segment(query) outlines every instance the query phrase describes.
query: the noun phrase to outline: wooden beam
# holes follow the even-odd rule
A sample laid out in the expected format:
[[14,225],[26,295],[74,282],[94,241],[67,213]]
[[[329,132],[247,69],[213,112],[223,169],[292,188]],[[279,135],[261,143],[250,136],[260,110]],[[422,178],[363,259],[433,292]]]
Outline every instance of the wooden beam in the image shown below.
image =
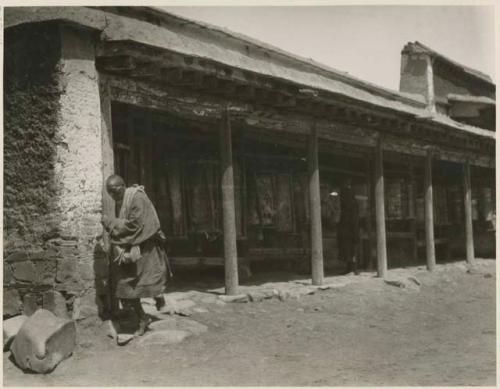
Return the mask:
[[385,277],[387,273],[387,256],[386,237],[385,214],[385,205],[384,200],[385,196],[384,191],[383,155],[383,142],[382,137],[379,137],[375,152],[375,197],[376,219],[377,247],[377,273],[378,277]]
[[235,215],[234,181],[233,172],[232,145],[231,126],[229,114],[226,109],[224,113],[220,133],[221,182],[223,217],[224,247],[225,269],[225,291],[227,295],[235,295],[238,291],[238,273],[237,250],[237,235]]
[[322,285],[324,281],[323,253],[321,214],[320,182],[318,160],[318,142],[316,126],[313,124],[309,140],[308,160],[309,182],[310,223],[311,245],[311,263],[312,285]]
[[[220,96],[207,96],[180,88],[164,85],[160,88],[153,84],[118,76],[109,76],[110,90],[113,100],[124,103],[162,110],[183,118],[191,120],[216,123],[220,117],[220,104],[227,104],[228,100]],[[308,134],[310,124],[314,118],[307,115],[291,112],[286,114],[272,113],[272,117],[257,116],[252,105],[232,100],[229,109],[232,115],[232,121],[253,127],[284,132],[293,132]],[[347,125],[335,120],[316,119],[319,138],[332,140],[347,144],[353,144],[370,147],[374,147],[376,143],[375,130]],[[384,150],[391,150],[401,153],[422,157],[426,155],[425,144],[422,140],[408,139],[391,134],[385,134]],[[495,167],[494,154],[489,155],[455,150],[441,145],[437,154],[441,160],[463,163],[466,157],[473,161],[476,166]],[[268,109],[263,111],[270,113],[272,111]]]
[[434,229],[433,202],[432,168],[432,153],[431,149],[428,149],[425,161],[425,225],[426,247],[427,268],[430,272],[434,270],[436,263],[435,252]]
[[285,95],[278,93],[276,96],[276,101],[273,105],[276,107],[295,107],[296,105],[296,99],[293,97]]
[[236,94],[237,94],[243,98],[243,99],[252,100],[255,98],[255,87],[254,87],[250,85],[238,85],[236,88]]
[[466,252],[466,259],[469,264],[472,264],[475,256],[474,251],[473,226],[472,213],[472,196],[471,191],[470,168],[470,164],[467,160],[463,166],[464,197],[465,219],[465,230]]
[[117,72],[121,73],[124,72],[126,73],[132,70],[136,69],[136,60],[132,56],[126,55],[117,55],[119,56],[102,57],[96,58],[96,66],[101,70],[114,73]]

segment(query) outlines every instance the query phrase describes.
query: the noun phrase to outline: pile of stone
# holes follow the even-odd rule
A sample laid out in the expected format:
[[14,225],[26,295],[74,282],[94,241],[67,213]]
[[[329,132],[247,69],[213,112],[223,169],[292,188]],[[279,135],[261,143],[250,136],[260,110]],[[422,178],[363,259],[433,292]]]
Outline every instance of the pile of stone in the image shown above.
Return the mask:
[[191,319],[186,318],[193,312],[208,312],[196,307],[196,303],[188,298],[189,293],[172,293],[164,295],[165,299],[165,305],[158,311],[154,299],[150,298],[143,298],[141,301],[143,308],[152,321],[149,326],[147,333],[139,337],[133,334],[119,321],[113,321],[109,320],[104,323],[108,336],[116,340],[117,344],[121,346],[127,345],[131,342],[137,346],[142,347],[154,345],[167,345],[181,342],[191,336],[195,336],[207,331],[208,329],[205,325]]

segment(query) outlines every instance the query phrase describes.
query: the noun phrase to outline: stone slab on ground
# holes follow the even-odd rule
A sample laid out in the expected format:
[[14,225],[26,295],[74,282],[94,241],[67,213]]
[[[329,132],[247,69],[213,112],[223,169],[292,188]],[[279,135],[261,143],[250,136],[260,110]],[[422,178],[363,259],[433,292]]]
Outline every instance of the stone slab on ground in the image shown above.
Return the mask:
[[120,327],[119,322],[108,319],[109,320],[105,320],[102,324],[101,327],[104,331],[106,335],[107,336],[113,339],[117,339],[118,335],[120,331]]
[[414,277],[391,277],[389,278],[385,278],[384,281],[386,284],[397,287],[403,289],[419,289],[420,285],[420,281],[419,281]]
[[131,334],[119,333],[121,334],[117,334],[116,341],[117,339],[117,344],[121,346],[128,344],[133,338],[134,340],[134,336],[135,335]]
[[71,355],[76,345],[76,326],[74,321],[58,318],[50,311],[39,309],[31,316],[26,320],[13,341],[11,348],[16,364],[22,369],[40,373],[46,373],[51,371],[64,359]]
[[8,349],[17,334],[24,323],[28,317],[24,315],[20,315],[8,319],[3,321],[3,347],[4,351]]
[[164,294],[165,304],[158,312],[155,302],[153,298],[149,298],[141,299],[141,302],[145,311],[149,314],[153,316],[161,318],[161,317],[157,315],[166,315],[164,314],[172,315],[177,314],[183,316],[190,316],[192,308],[196,306],[196,303],[190,299],[189,300],[185,294],[183,297],[181,293],[177,293],[175,297],[170,294]]
[[247,295],[250,301],[253,302],[258,302],[264,300],[273,298],[277,296],[279,292],[275,289],[257,289],[259,290],[247,292]]
[[247,294],[240,294],[236,295],[220,295],[219,298],[222,301],[226,303],[232,303],[236,302],[240,303],[244,303],[249,301],[249,298]]
[[159,312],[154,305],[151,305],[146,303],[142,303],[142,306],[145,313],[157,319],[165,319],[170,317],[172,313],[168,312]]
[[167,329],[169,330],[154,331],[146,334],[139,338],[136,344],[140,347],[144,347],[154,345],[166,345],[179,343],[188,337],[192,335],[192,333],[188,331],[179,330],[171,329]]

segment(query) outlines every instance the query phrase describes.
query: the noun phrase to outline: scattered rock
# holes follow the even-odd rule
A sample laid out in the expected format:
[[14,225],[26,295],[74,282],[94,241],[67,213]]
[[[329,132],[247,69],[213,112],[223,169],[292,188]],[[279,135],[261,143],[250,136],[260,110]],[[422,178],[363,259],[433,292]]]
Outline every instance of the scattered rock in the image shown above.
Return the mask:
[[178,300],[174,300],[166,299],[166,303],[167,305],[171,304],[173,307],[175,312],[180,311],[186,311],[195,306],[196,305],[193,301],[188,299]]
[[162,330],[160,331],[154,331],[150,333],[147,333],[140,338],[137,343],[138,346],[163,345],[179,343],[193,334],[187,331],[177,330]]
[[6,317],[14,316],[18,315],[21,311],[22,306],[22,302],[19,294],[16,289],[4,289],[3,298],[3,316]]
[[301,285],[311,285],[311,281],[309,280],[295,280],[290,282]]
[[474,275],[482,274],[481,270],[476,267],[472,266],[468,267],[468,268],[466,272],[469,274]]
[[248,298],[251,302],[258,302],[267,299],[273,298],[274,296],[273,292],[271,291],[256,291],[254,292],[250,292],[247,294]]
[[8,349],[20,329],[28,317],[24,315],[19,315],[3,321],[3,347],[4,351]]
[[170,317],[170,318],[154,322],[150,324],[149,328],[155,331],[172,330],[177,330],[190,332],[194,335],[200,335],[200,334],[208,331],[208,327],[194,320],[189,319],[181,318]]
[[39,373],[46,373],[51,371],[64,359],[71,355],[76,345],[76,327],[74,321],[58,318],[51,312],[43,309],[39,309],[32,315],[25,322],[14,339],[11,348],[16,364],[21,368]]
[[94,343],[92,341],[86,340],[88,341],[84,341],[80,343],[79,342],[79,346],[86,349],[93,347]]
[[53,313],[58,317],[66,319],[69,318],[68,309],[67,311],[66,301],[62,294],[56,291],[52,290],[50,291],[44,292],[43,297],[43,308]]
[[249,299],[248,295],[244,294],[239,294],[233,296],[223,295],[219,296],[219,299],[224,302],[227,303],[245,303],[249,301]]
[[384,279],[384,282],[389,285],[394,286],[401,288],[406,288],[407,284],[402,280],[394,279]]
[[213,295],[208,295],[210,296],[202,297],[200,301],[205,304],[212,304],[217,302],[217,297]]
[[[158,315],[172,315],[177,314],[183,316],[191,316],[190,308],[194,307],[196,304],[195,302],[189,299],[181,299],[177,300],[172,294],[165,294],[165,305],[158,312],[154,299],[150,298],[141,299],[141,302],[145,311],[149,314],[153,316],[161,318],[162,317]],[[184,293],[181,297],[187,297]]]
[[145,313],[155,318],[160,319],[165,319],[169,317],[174,313],[166,312],[159,312],[154,305],[150,305],[146,303],[147,304],[142,304],[143,309]]
[[316,288],[312,286],[305,286],[297,289],[296,293],[299,295],[311,295],[315,293],[316,292]]

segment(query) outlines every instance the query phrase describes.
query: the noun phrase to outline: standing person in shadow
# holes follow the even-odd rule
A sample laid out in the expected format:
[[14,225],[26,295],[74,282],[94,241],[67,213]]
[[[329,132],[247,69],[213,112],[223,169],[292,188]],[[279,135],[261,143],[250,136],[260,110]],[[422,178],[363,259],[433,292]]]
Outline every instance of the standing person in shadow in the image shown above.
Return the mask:
[[340,194],[340,210],[341,214],[337,231],[338,245],[340,260],[347,264],[347,273],[353,271],[356,275],[359,274],[359,260],[357,257],[357,251],[359,240],[359,214],[358,205],[353,192],[351,178],[346,178],[342,184]]

